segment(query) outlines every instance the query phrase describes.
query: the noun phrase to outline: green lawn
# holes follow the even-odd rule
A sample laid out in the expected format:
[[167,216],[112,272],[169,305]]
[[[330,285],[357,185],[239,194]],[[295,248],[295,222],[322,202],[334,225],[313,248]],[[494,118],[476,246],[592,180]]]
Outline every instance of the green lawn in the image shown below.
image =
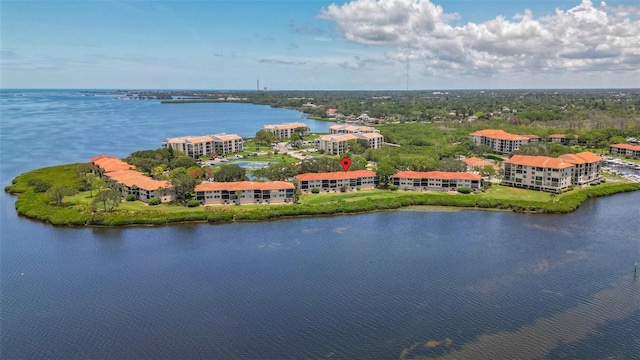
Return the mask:
[[340,200],[347,201],[354,201],[371,198],[372,199],[380,199],[397,197],[399,192],[394,192],[387,190],[372,189],[370,190],[364,190],[355,192],[333,193],[305,194],[301,196],[300,203],[304,205],[309,204],[318,204],[335,202]]
[[[152,206],[150,206],[139,200],[130,202],[123,200],[117,208],[118,210],[137,211],[152,211],[157,212],[157,211],[174,213],[185,212],[191,212],[202,211],[202,208],[195,207],[191,208],[185,206],[181,206],[169,204],[163,204]],[[91,204],[93,200],[88,191],[84,192],[81,192],[72,196],[65,197],[65,203],[76,205],[82,205]],[[102,204],[97,204],[98,209],[102,209]],[[98,192],[94,191],[93,196]]]
[[499,199],[514,199],[530,201],[551,201],[551,193],[540,191],[517,188],[510,187],[493,184],[486,192],[479,195],[479,196],[484,198]]

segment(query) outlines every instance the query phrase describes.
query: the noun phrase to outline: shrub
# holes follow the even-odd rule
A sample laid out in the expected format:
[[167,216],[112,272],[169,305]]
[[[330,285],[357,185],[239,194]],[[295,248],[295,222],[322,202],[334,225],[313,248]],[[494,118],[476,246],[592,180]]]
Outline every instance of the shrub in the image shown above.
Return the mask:
[[52,184],[47,181],[41,179],[35,178],[28,180],[28,185],[33,187],[35,193],[40,193],[46,192],[51,188]]
[[345,186],[341,187],[340,188],[340,192],[344,192],[343,193],[347,191],[345,190],[347,190]]
[[320,191],[320,189],[318,188],[312,188],[311,192],[314,194],[318,194]]
[[360,191],[361,189],[360,185],[359,187],[358,185],[356,188],[357,191]]
[[188,201],[187,204],[188,207],[196,207],[200,205],[200,202],[198,200],[192,199]]
[[137,199],[137,198],[134,194],[130,194],[128,195],[127,195],[125,199],[127,199],[125,200],[129,202],[132,201],[136,201]]
[[161,203],[161,199],[157,197],[152,197],[151,199],[150,197],[148,204],[152,206],[155,205],[159,205]]
[[390,185],[389,188],[391,191],[395,191],[399,189],[398,188],[396,185]]
[[471,193],[471,189],[468,187],[461,187],[457,189],[458,192],[464,194],[469,194]]

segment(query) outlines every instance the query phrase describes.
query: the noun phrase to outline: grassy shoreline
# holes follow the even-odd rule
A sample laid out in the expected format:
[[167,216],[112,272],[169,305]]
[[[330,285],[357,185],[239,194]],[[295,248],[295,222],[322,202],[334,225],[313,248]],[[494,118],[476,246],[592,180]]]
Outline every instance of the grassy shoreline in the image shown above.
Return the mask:
[[446,207],[458,209],[500,210],[533,213],[567,213],[575,210],[589,198],[624,192],[640,190],[640,183],[612,182],[571,191],[554,197],[550,194],[536,191],[496,186],[482,194],[455,194],[428,192],[373,190],[345,193],[303,195],[299,204],[287,205],[212,206],[191,208],[168,204],[149,206],[139,201],[124,202],[114,212],[91,211],[89,192],[82,192],[65,198],[61,207],[51,203],[46,193],[36,193],[28,181],[35,179],[40,179],[74,188],[80,188],[81,183],[76,172],[78,164],[69,164],[33,170],[17,176],[4,191],[18,196],[15,206],[18,214],[33,219],[60,226],[114,226],[137,225],[161,225],[192,222],[221,223],[239,221],[260,221],[301,217],[331,216],[423,207]]

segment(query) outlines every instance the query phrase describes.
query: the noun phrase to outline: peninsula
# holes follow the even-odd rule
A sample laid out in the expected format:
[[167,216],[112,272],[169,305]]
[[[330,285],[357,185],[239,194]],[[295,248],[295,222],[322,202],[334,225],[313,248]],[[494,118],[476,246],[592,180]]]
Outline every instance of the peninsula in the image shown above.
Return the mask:
[[[490,129],[488,122],[390,124],[371,126],[358,123],[331,127],[332,135],[310,134],[304,123],[267,125],[258,130],[255,137],[243,139],[234,135],[219,134],[167,139],[158,150],[137,151],[124,159],[108,156],[96,156],[86,163],[64,165],[34,170],[18,176],[5,190],[18,196],[15,207],[20,215],[58,225],[90,226],[155,225],[179,222],[201,222],[256,221],[301,216],[323,216],[397,209],[410,206],[447,206],[466,209],[493,209],[537,213],[566,213],[574,210],[588,198],[622,192],[640,190],[640,184],[610,168],[601,154],[606,152],[633,167],[639,164],[635,144],[619,144],[621,136],[608,138],[609,149],[598,148],[594,142],[582,143],[573,135],[563,144],[566,134],[550,133],[529,127],[506,127],[524,135],[513,134],[501,129]],[[262,167],[249,171],[238,165],[239,160],[245,163],[261,163]],[[349,157],[352,166],[347,172],[341,168],[340,158]],[[636,135],[632,130],[624,135]]]

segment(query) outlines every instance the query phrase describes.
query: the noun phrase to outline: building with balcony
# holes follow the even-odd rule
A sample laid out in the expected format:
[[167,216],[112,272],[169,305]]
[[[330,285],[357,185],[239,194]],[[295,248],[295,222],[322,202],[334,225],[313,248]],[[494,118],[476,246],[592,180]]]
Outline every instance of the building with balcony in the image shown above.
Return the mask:
[[603,158],[590,152],[582,152],[575,154],[565,154],[558,157],[563,161],[574,165],[572,169],[571,181],[573,185],[582,187],[594,183],[599,183],[603,176],[600,174]]
[[623,156],[621,157],[627,156],[636,158],[640,157],[640,145],[622,144],[615,144],[610,146],[610,154],[616,156]]
[[195,187],[196,199],[203,205],[218,205],[233,204],[237,205],[250,204],[274,204],[293,203],[295,188],[294,184],[290,182],[278,181],[263,182],[251,181],[241,181],[237,182],[205,182],[200,184]]
[[379,133],[379,130],[372,127],[367,126],[349,125],[350,124],[343,125],[337,124],[329,127],[330,134],[339,134],[362,133]]
[[308,125],[304,123],[285,123],[287,124],[269,125],[264,125],[261,130],[277,134],[280,139],[290,139],[293,134],[297,132],[302,136],[305,136],[309,134],[310,129]]
[[308,173],[296,175],[295,178],[299,183],[300,190],[305,193],[311,192],[313,188],[318,188],[322,192],[353,191],[359,188],[362,190],[375,188],[379,182],[375,172],[368,170],[354,170],[356,171],[317,173]]
[[392,183],[400,189],[430,191],[458,191],[456,190],[463,187],[470,188],[473,192],[478,191],[482,183],[482,179],[480,175],[464,172],[449,172],[433,171],[429,172],[401,171],[392,176]]
[[321,150],[328,154],[339,155],[347,152],[347,142],[351,140],[359,141],[366,147],[376,149],[381,148],[385,138],[379,133],[372,132],[370,133],[351,133],[327,135],[322,135],[315,140],[315,146],[317,150]]
[[518,150],[521,145],[532,143],[536,143],[540,141],[539,135],[516,135],[508,133],[502,130],[496,130],[488,129],[486,130],[481,130],[470,134],[470,139],[478,146],[483,145],[488,146],[496,153],[508,154]]
[[501,184],[509,186],[538,190],[556,192],[560,192],[572,185],[572,177],[574,165],[561,159],[542,156],[535,156],[515,155],[509,159],[504,161],[504,175]]
[[173,138],[169,138],[160,144],[164,148],[171,148],[184,153],[191,157],[196,158],[203,156],[208,156],[213,154],[218,155],[225,155],[231,153],[239,152],[243,150],[243,139],[239,135],[233,134],[227,134],[221,133],[221,134],[198,136],[190,136]]
[[123,197],[130,195],[134,195],[140,201],[147,202],[154,197],[160,198],[161,202],[167,202],[174,199],[173,185],[169,181],[155,180],[135,170],[135,166],[129,164],[116,157],[102,155],[93,158],[89,161],[96,167],[96,172],[108,183],[109,187],[116,189],[120,192]]

